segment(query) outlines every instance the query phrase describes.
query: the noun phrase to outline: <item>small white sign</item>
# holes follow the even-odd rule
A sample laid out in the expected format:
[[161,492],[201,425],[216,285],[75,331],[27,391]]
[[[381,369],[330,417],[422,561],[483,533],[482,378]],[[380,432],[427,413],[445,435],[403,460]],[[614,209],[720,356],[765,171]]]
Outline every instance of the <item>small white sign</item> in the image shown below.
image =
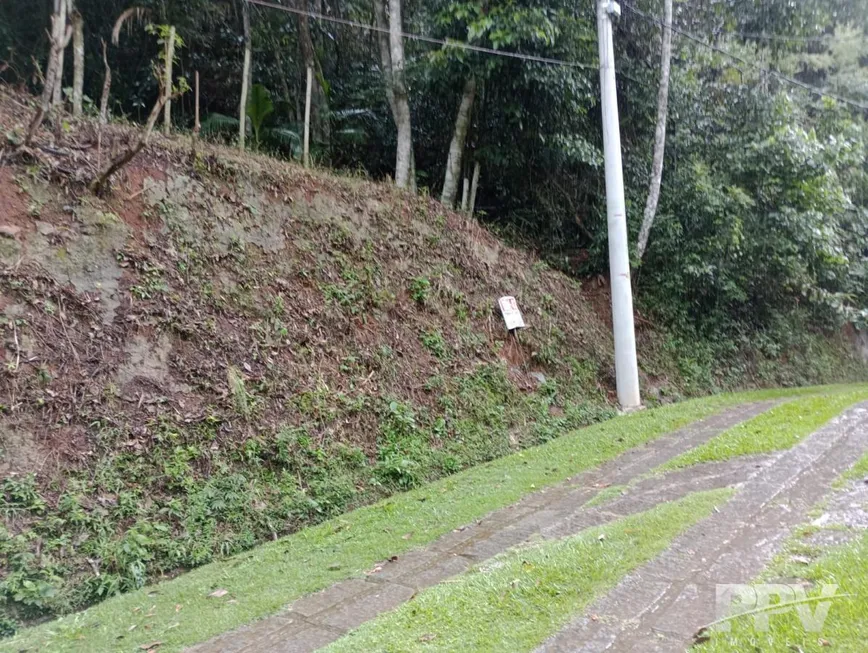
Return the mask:
[[506,296],[499,299],[499,306],[505,322],[506,327],[508,331],[526,327],[516,301],[514,297],[510,296]]

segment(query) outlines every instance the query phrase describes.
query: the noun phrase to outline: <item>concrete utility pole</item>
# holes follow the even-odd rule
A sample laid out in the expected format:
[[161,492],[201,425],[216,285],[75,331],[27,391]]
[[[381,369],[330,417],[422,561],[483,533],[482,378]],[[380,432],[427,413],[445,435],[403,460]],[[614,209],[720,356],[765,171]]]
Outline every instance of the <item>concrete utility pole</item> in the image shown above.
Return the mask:
[[641,407],[635,338],[632,294],[619,125],[613,44],[612,16],[620,16],[620,6],[612,0],[597,0],[597,8],[604,151],[610,275],[615,353],[617,394],[622,409],[631,410]]

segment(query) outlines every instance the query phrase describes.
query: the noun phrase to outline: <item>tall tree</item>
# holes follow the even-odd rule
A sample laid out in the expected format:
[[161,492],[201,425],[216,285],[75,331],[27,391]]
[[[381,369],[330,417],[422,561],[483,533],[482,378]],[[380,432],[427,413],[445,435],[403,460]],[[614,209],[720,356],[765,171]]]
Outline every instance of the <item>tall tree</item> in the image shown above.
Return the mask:
[[[51,103],[52,107],[60,106],[62,102],[62,94],[65,51],[69,43],[73,31],[69,30],[66,35],[57,54],[56,65],[56,73],[52,90]],[[70,0],[59,0],[59,3],[55,2],[55,13],[59,15],[59,20],[63,25],[65,31],[68,22],[70,5]]]
[[409,105],[409,96],[405,79],[405,62],[402,30],[402,11],[401,0],[389,0],[389,38],[392,69],[392,92],[394,96],[395,108],[395,120],[397,128],[397,141],[395,182],[398,188],[408,188],[412,186],[411,175],[413,152],[411,117]]
[[440,201],[451,209],[454,205],[461,176],[462,162],[468,128],[476,92],[476,78],[471,76],[465,83],[456,119],[452,138],[449,149],[443,188]]
[[77,117],[81,115],[82,111],[84,82],[85,60],[83,18],[81,13],[78,8],[71,4],[72,14],[73,42],[73,70],[72,105],[73,116]]
[[242,85],[239,109],[239,132],[238,141],[239,149],[244,150],[246,143],[247,113],[247,106],[248,94],[250,83],[250,74],[252,53],[249,8],[249,3],[245,0],[243,0],[243,6],[242,13],[244,37],[244,57],[242,75]]
[[29,126],[28,131],[22,143],[22,147],[29,147],[44,119],[54,105],[53,101],[58,82],[60,59],[60,55],[71,37],[71,30],[66,23],[66,0],[54,0],[49,39],[50,46],[44,79],[44,87],[38,108]]
[[175,56],[176,38],[176,27],[172,24],[169,28],[165,46],[165,61],[164,78],[163,82],[165,98],[164,105],[164,132],[167,136],[171,130],[171,98],[173,91],[173,69]]
[[397,114],[394,91],[392,85],[392,64],[389,33],[389,25],[384,0],[373,0],[373,4],[376,28],[378,28],[377,35],[385,93],[388,101],[393,119],[397,122]]
[[[380,54],[383,83],[393,122],[397,130],[398,122],[398,112],[394,93],[392,77],[393,72],[387,14],[383,0],[373,0],[375,22],[378,29],[377,36]],[[410,190],[416,192],[416,178],[415,155],[411,148],[410,175]]]
[[664,18],[661,53],[661,70],[658,93],[657,121],[655,131],[655,138],[650,185],[637,244],[636,253],[637,258],[641,260],[645,252],[657,210],[662,179],[668,110],[672,41],[672,34],[673,0],[664,0]]

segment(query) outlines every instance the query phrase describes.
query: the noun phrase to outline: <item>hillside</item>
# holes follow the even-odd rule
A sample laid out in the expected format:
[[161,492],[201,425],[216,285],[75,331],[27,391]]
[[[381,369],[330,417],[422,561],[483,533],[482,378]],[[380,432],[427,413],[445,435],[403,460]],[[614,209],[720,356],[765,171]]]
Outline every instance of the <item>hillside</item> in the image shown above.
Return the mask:
[[[82,120],[30,160],[0,166],[0,278],[5,364],[0,391],[0,468],[4,524],[0,531],[0,607],[9,614],[0,626],[77,608],[254,545],[402,489],[552,438],[613,414],[613,365],[605,282],[570,279],[523,251],[508,247],[479,225],[423,196],[414,197],[360,178],[333,176],[269,158],[206,145],[191,161],[188,138],[159,139],[116,179],[110,194],[97,199],[84,186],[97,158],[94,124]],[[728,361],[707,361],[703,343],[679,340],[640,316],[638,337],[644,394],[651,403],[727,388],[866,378],[843,337],[805,337],[811,348],[764,355],[749,342]],[[495,302],[503,294],[516,296],[530,327],[513,340],[504,330]],[[0,95],[0,125],[6,133],[28,120],[27,106],[4,91]],[[106,150],[119,147],[129,128],[113,125],[104,140]]]

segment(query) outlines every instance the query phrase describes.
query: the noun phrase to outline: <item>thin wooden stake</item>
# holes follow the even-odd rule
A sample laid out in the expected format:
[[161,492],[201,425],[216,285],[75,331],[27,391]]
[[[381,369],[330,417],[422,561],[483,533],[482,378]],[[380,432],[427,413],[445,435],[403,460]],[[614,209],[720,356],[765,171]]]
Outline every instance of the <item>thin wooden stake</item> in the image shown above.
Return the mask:
[[476,200],[481,167],[479,162],[477,161],[474,166],[470,193],[470,197],[467,212],[468,217],[472,217],[474,213],[475,209]]
[[103,38],[102,43],[103,62],[105,69],[105,74],[100,103],[100,111],[98,127],[97,167],[102,170],[102,149],[103,127],[107,124],[108,116],[108,107],[112,78],[111,68],[110,68],[107,57],[107,44]]
[[309,167],[310,163],[309,156],[311,105],[313,77],[313,67],[307,66],[307,81],[305,105],[305,118],[304,131],[303,154],[303,162],[305,167]]
[[199,72],[195,71],[194,75],[195,83],[195,114],[194,133],[198,136],[201,129],[200,116],[200,83]]
[[102,43],[103,60],[105,71],[104,81],[100,103],[100,111],[99,124],[103,125],[107,124],[108,116],[108,107],[112,78],[112,74],[107,57],[107,44],[103,38]]
[[173,64],[175,48],[175,41],[176,29],[174,26],[170,26],[166,52],[164,91],[165,95],[164,118],[164,134],[169,136],[171,129],[171,98],[173,91],[173,86],[172,82],[173,76]]
[[239,133],[238,144],[241,151],[245,151],[246,143],[247,113],[247,105],[250,82],[251,62],[252,54],[249,3],[245,1],[243,4],[243,10],[242,15],[243,19],[244,39],[244,58],[242,76],[242,87],[239,108]]
[[194,96],[195,94],[194,107],[195,114],[194,121],[194,127],[191,140],[191,152],[193,160],[195,161],[197,157],[197,143],[201,129],[200,118],[200,95],[199,72],[195,70],[194,75]]

